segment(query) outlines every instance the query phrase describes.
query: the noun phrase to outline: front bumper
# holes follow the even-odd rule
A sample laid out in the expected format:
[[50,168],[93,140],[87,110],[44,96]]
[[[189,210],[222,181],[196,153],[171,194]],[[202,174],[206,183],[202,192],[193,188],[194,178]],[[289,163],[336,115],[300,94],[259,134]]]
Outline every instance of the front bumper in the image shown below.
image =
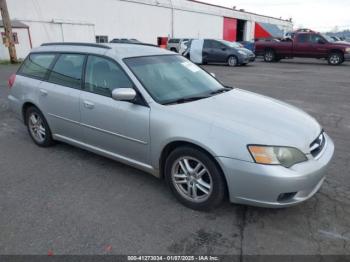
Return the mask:
[[297,164],[289,168],[273,165],[263,165],[229,158],[219,157],[217,158],[224,171],[228,187],[230,202],[266,207],[285,207],[294,205],[304,201],[312,197],[319,189],[324,181],[327,168],[332,158],[334,151],[334,145],[331,139],[325,134],[326,140],[326,144],[323,150],[316,159],[310,159],[305,162]]
[[239,58],[239,64],[247,64],[251,62],[254,62],[255,60],[255,55],[249,56],[243,55],[245,56],[241,55]]
[[344,61],[350,61],[350,53],[346,53],[344,56]]

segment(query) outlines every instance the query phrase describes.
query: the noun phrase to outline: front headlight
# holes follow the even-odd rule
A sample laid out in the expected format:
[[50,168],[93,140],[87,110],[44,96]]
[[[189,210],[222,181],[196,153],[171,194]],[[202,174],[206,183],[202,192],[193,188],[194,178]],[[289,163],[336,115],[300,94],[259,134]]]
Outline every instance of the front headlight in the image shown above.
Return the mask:
[[238,53],[240,53],[242,55],[247,56],[247,53],[243,51],[238,51]]
[[350,48],[346,48],[345,51],[346,53],[350,53]]
[[262,164],[277,165],[281,165],[288,168],[298,163],[302,162],[307,161],[307,157],[299,150],[295,148],[287,147],[273,146],[269,146],[249,145],[248,147],[249,151],[256,163]]

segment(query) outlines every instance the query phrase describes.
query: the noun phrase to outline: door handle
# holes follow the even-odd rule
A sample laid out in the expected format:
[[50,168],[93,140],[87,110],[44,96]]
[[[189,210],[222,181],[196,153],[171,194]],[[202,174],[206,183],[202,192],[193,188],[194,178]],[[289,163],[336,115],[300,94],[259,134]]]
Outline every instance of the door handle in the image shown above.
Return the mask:
[[46,90],[42,89],[40,89],[40,92],[42,96],[47,96],[48,94],[48,92]]
[[88,109],[93,109],[94,108],[94,104],[93,103],[88,101],[84,101],[83,104],[84,102],[84,107]]

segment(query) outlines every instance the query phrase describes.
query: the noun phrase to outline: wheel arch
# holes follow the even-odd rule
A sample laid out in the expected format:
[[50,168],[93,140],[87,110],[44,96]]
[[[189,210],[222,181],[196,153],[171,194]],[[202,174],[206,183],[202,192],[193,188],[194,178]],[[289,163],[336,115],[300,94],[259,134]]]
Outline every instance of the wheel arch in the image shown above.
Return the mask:
[[265,47],[264,49],[264,53],[266,53],[268,51],[274,51],[272,52],[276,53],[275,49],[272,47]]
[[343,57],[344,55],[344,51],[340,49],[334,48],[330,50],[328,54],[329,55],[333,53],[338,53],[342,54]]
[[164,146],[159,159],[159,177],[163,179],[164,177],[165,162],[170,153],[177,148],[187,146],[195,148],[201,151],[209,156],[217,166],[221,172],[223,176],[225,183],[226,191],[228,191],[227,181],[223,169],[218,161],[217,161],[212,152],[211,152],[202,146],[199,145],[195,143],[183,140],[175,140],[177,141],[172,141],[167,144]]
[[42,112],[38,106],[34,103],[32,101],[28,101],[24,103],[22,107],[22,115],[24,124],[27,125],[26,112],[29,109],[27,108],[33,107],[37,108],[41,113],[42,113]]

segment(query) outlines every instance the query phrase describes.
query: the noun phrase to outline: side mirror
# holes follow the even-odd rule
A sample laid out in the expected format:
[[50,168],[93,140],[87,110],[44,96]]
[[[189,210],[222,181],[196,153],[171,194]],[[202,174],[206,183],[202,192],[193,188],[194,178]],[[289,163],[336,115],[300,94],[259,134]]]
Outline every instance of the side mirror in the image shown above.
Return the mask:
[[117,88],[112,91],[112,97],[114,100],[121,101],[132,101],[136,96],[136,91],[132,88]]
[[320,44],[325,44],[325,41],[321,39],[319,39],[318,42]]
[[211,71],[210,75],[214,77],[215,79],[216,77],[215,73],[212,73]]

